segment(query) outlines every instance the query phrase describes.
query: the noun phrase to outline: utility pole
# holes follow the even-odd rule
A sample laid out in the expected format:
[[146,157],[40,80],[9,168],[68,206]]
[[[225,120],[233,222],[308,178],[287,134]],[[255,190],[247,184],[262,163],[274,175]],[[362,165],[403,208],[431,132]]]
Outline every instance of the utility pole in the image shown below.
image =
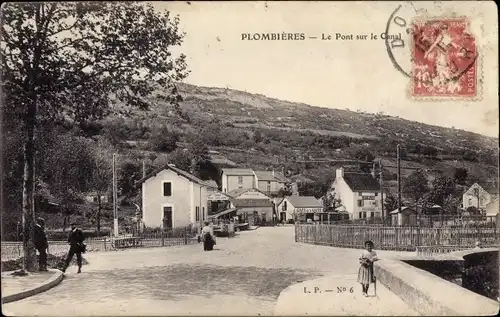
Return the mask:
[[379,177],[380,186],[381,204],[381,210],[382,222],[384,226],[385,224],[384,205],[384,201],[383,182],[383,171],[382,162],[383,161],[379,160],[379,170],[380,168]]
[[145,160],[143,160],[142,163],[142,170],[143,178],[147,177],[146,176],[146,169]]
[[401,203],[401,173],[400,154],[400,146],[398,143],[397,148],[397,177],[398,195],[398,212],[401,213],[402,204]]
[[113,172],[113,205],[114,225],[114,236],[117,237],[119,233],[118,227],[117,206],[117,185],[116,164],[116,155],[114,152],[113,157],[113,162],[112,166]]

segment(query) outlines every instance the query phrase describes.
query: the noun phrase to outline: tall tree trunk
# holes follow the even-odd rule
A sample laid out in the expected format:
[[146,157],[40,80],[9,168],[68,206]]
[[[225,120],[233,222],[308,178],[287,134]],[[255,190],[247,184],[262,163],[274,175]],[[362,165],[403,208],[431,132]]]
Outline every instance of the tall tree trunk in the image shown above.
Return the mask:
[[36,98],[29,101],[25,122],[26,136],[24,147],[24,164],[22,212],[23,220],[23,243],[24,255],[23,266],[27,271],[31,271],[35,270],[36,255],[33,240],[34,236],[34,210],[33,206],[34,200],[34,175],[35,155],[34,136],[36,109]]
[[102,194],[98,193],[98,209],[96,217],[97,231],[99,235],[100,232],[100,222],[101,208],[101,195]]

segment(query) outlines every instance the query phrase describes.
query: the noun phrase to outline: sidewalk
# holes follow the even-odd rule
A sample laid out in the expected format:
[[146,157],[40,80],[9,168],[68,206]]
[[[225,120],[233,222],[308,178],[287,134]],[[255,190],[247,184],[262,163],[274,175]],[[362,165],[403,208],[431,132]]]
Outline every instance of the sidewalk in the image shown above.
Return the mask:
[[2,272],[1,277],[2,303],[7,303],[19,300],[45,291],[55,286],[61,282],[63,278],[63,273],[59,270],[51,269],[46,272],[38,272],[30,273],[26,276],[14,276],[11,274],[15,271]]
[[274,315],[299,315],[322,316],[416,316],[420,315],[406,304],[396,295],[379,283],[377,283],[377,296],[374,295],[374,287],[371,283],[368,298],[361,295],[361,286],[356,281],[356,275],[344,275],[342,276],[330,276],[308,281],[293,285],[281,292],[275,307]]

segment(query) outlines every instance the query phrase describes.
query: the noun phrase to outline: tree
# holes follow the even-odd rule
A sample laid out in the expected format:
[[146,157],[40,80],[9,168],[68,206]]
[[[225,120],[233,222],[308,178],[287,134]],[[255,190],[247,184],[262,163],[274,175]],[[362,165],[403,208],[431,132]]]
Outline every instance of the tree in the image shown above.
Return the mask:
[[118,112],[127,114],[125,107],[137,107],[147,110],[150,105],[147,97],[153,93],[173,105],[179,111],[178,103],[181,99],[174,84],[187,76],[184,54],[175,59],[169,50],[172,46],[181,45],[183,36],[178,29],[179,18],[172,19],[168,12],[156,12],[151,4],[131,2],[34,2],[30,3],[9,3],[2,6],[0,39],[2,43],[0,50],[4,119],[17,118],[22,122],[23,148],[23,191],[22,208],[25,232],[23,244],[25,252],[24,268],[34,270],[34,256],[32,240],[33,226],[31,212],[34,201],[35,131],[40,122],[54,122],[69,118],[77,123],[104,117],[111,111],[110,104],[115,104]]
[[454,179],[449,178],[445,176],[439,176],[434,180],[432,185],[432,189],[430,193],[430,200],[432,203],[440,205],[442,207],[446,198],[450,195],[456,195],[456,183]]
[[455,168],[454,177],[454,178],[458,184],[463,185],[465,185],[468,175],[468,173],[467,169],[463,168]]
[[384,201],[384,207],[387,213],[388,213],[398,208],[398,200],[396,196],[391,193],[389,193],[386,197]]
[[450,194],[451,195],[446,196],[443,202],[443,211],[448,214],[457,214],[458,212],[458,206],[460,205],[460,201],[459,197],[456,197]]
[[259,143],[263,141],[263,136],[260,130],[257,130],[254,132],[253,139],[255,143]]
[[412,197],[415,203],[419,201],[422,196],[430,190],[427,184],[428,180],[427,179],[427,173],[421,169],[418,169],[408,176],[409,177],[404,178],[402,183],[403,191],[408,194]]
[[112,169],[113,151],[112,145],[103,140],[99,140],[94,148],[91,184],[90,186],[97,196],[97,211],[95,216],[96,222],[96,227],[98,234],[100,231],[100,224],[102,208],[102,204],[101,197],[108,194],[112,184],[113,173]]
[[179,135],[166,127],[162,127],[162,128],[158,130],[153,133],[149,140],[150,145],[152,150],[157,151],[169,153],[177,148],[177,143],[179,140]]

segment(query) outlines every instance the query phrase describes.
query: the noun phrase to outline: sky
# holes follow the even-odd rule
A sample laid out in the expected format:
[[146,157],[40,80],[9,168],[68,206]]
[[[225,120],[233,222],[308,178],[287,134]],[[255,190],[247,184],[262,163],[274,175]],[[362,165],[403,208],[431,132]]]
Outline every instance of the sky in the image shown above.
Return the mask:
[[[497,11],[494,2],[407,3],[401,2],[351,2],[224,2],[152,2],[157,10],[167,10],[180,17],[180,29],[187,34],[179,50],[187,56],[188,67],[191,73],[185,82],[196,85],[211,87],[225,87],[260,94],[279,99],[304,103],[314,106],[365,111],[373,113],[379,112],[429,124],[462,129],[498,138],[498,24]],[[410,47],[404,29],[390,21],[390,17],[399,4],[403,5],[397,12],[406,22],[422,13],[426,17],[447,16],[466,16],[470,23],[470,31],[475,37],[479,55],[477,70],[479,96],[472,100],[461,99],[419,100],[412,99],[409,92],[410,80],[395,67],[388,54],[385,43],[380,37],[389,21],[390,25],[389,34],[394,35],[402,34],[402,39],[408,43],[405,47],[393,49],[396,61],[404,70],[411,69]],[[242,34],[283,33],[304,33],[307,40],[242,40]],[[323,35],[336,37],[336,33],[353,36],[373,33],[379,37],[375,40],[321,40]],[[311,35],[318,39],[308,39]]]

